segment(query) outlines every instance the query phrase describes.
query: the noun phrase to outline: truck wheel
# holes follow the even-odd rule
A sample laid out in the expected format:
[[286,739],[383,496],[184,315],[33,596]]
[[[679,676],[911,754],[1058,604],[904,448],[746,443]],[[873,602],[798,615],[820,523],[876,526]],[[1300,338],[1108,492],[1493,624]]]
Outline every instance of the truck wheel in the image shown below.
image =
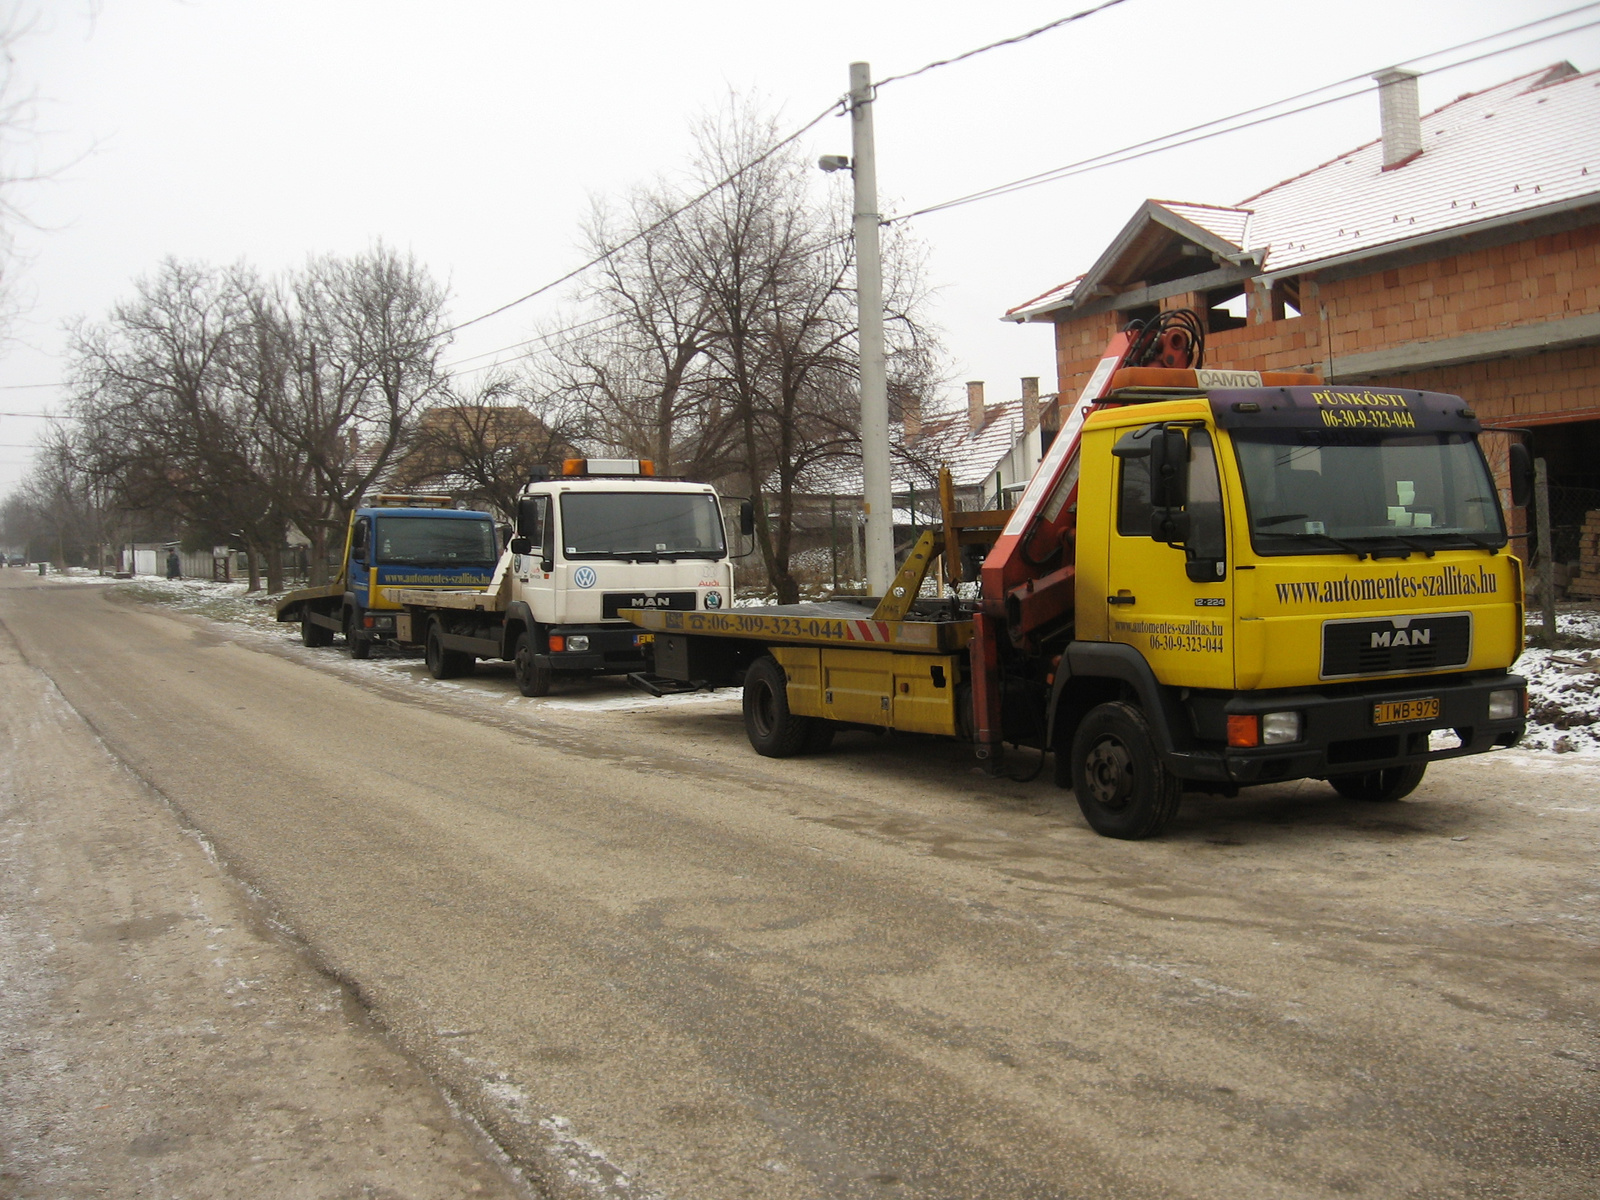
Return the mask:
[[743,690],[743,710],[745,727],[750,743],[758,753],[768,757],[785,758],[805,753],[816,722],[811,718],[793,716],[788,707],[785,672],[772,656],[764,655],[753,662],[746,673]]
[[1341,796],[1347,799],[1377,802],[1395,802],[1411,794],[1423,779],[1427,766],[1426,762],[1375,770],[1363,773],[1328,777],[1328,781]]
[[1110,702],[1095,706],[1081,721],[1072,743],[1072,782],[1079,805],[1088,824],[1100,835],[1134,841],[1158,835],[1177,814],[1183,783],[1162,764],[1147,719],[1137,707],[1123,702]]
[[348,609],[345,614],[344,629],[347,653],[352,659],[363,660],[370,658],[372,646],[370,641],[357,633],[358,617],[356,610]]
[[309,608],[302,607],[301,612],[300,634],[303,646],[314,648],[321,648],[331,645],[333,641],[333,631],[312,622]]
[[543,697],[550,692],[553,674],[548,657],[534,652],[534,637],[531,631],[524,631],[519,634],[514,650],[514,673],[520,693],[528,697]]
[[470,655],[460,651],[446,649],[441,643],[439,637],[441,631],[438,622],[430,622],[425,644],[425,659],[429,672],[434,678],[443,680],[472,674],[476,660]]

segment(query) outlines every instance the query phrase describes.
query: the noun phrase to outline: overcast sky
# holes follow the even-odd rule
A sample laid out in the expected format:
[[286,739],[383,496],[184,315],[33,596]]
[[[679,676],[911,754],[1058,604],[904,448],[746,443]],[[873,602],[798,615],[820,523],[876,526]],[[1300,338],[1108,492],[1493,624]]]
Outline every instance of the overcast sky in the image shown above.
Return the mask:
[[[577,226],[593,200],[677,171],[688,153],[688,124],[737,92],[758,95],[787,129],[800,127],[846,91],[849,62],[866,60],[879,80],[1028,30],[1087,6],[1091,0],[1021,0],[977,6],[968,0],[623,0],[585,5],[528,0],[20,0],[34,26],[15,46],[11,94],[35,96],[32,133],[4,147],[9,174],[49,173],[47,181],[13,187],[8,199],[27,216],[5,274],[17,309],[0,352],[0,412],[31,413],[58,409],[66,322],[101,317],[166,255],[280,271],[321,253],[354,254],[379,239],[414,254],[451,288],[451,318],[464,321],[536,288],[583,261]],[[1127,0],[1083,21],[881,89],[875,111],[883,210],[906,212],[1582,6],[1579,0]],[[1207,143],[912,221],[925,247],[956,398],[962,380],[986,379],[992,401],[1014,397],[1023,375],[1054,389],[1049,328],[999,322],[1003,311],[1084,270],[1147,196],[1229,204],[1377,136],[1377,100],[1374,93]],[[1600,29],[1589,29],[1422,78],[1423,109],[1565,58],[1584,71],[1600,67]],[[559,318],[571,292],[558,292],[461,331],[446,360],[477,366]],[[21,479],[40,420],[0,415],[0,495]],[[802,142],[808,156],[850,152],[848,121],[830,117]],[[1600,4],[1565,22],[1427,63],[1431,66],[1600,18]]]

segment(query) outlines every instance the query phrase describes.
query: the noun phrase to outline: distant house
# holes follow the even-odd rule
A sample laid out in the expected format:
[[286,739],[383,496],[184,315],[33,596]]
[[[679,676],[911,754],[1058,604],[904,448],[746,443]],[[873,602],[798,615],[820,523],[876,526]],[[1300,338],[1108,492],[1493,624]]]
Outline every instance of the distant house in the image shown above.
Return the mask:
[[1600,506],[1600,73],[1581,74],[1565,61],[1419,114],[1415,73],[1396,70],[1379,75],[1381,137],[1231,206],[1149,199],[1083,274],[1009,310],[1009,320],[1054,324],[1059,394],[1077,398],[1110,336],[1130,320],[1178,307],[1196,309],[1207,327],[1207,362],[1244,369],[1312,369],[1331,381],[1444,391],[1465,396],[1489,426],[1530,429],[1533,452],[1547,459],[1557,494],[1553,507],[1575,533],[1574,514]]

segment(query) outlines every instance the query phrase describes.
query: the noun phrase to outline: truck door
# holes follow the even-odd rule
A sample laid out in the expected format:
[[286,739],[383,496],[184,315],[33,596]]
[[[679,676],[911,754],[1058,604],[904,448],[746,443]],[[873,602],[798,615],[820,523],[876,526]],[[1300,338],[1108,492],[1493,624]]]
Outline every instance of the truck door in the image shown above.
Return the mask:
[[535,620],[545,624],[555,623],[556,619],[553,600],[553,562],[555,546],[551,498],[547,493],[524,497],[518,502],[517,533],[532,541],[532,553],[514,556],[513,567],[521,599],[529,605]]
[[362,609],[370,607],[371,595],[371,572],[368,565],[372,543],[372,520],[368,517],[359,517],[355,525],[352,534],[348,566],[348,578],[355,605]]
[[1142,450],[1158,427],[1149,426],[1124,434],[1117,444],[1115,483],[1115,531],[1108,541],[1108,637],[1138,649],[1164,685],[1231,689],[1233,685],[1232,572],[1227,557],[1227,519],[1213,440],[1204,427],[1187,427],[1187,484],[1177,509],[1162,536],[1182,535],[1175,545],[1154,537],[1153,521],[1159,515],[1152,503],[1150,454],[1124,455],[1126,449]]

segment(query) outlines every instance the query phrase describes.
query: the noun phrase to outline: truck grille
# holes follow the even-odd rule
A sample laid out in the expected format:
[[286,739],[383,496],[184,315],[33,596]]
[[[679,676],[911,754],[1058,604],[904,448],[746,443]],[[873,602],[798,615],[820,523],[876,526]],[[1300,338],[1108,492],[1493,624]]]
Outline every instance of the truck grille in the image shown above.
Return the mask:
[[1411,674],[1466,666],[1470,660],[1472,636],[1470,613],[1458,613],[1326,621],[1323,626],[1321,679],[1363,676]]
[[636,592],[618,592],[604,593],[602,597],[602,617],[615,618],[621,609],[661,609],[679,611],[692,611],[696,609],[697,593],[693,591],[667,592],[640,591]]

